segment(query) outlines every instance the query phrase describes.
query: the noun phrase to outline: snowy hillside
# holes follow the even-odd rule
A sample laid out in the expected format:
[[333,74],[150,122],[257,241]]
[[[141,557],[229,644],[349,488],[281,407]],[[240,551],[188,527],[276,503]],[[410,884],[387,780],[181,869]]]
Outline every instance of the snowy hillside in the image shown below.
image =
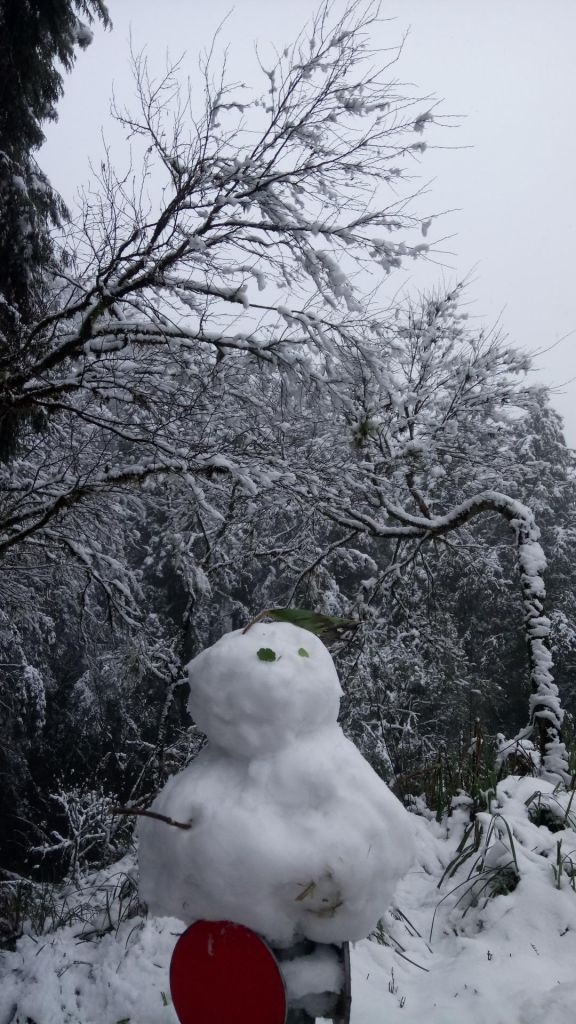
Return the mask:
[[[397,889],[393,909],[386,912],[373,939],[356,943],[352,952],[352,1024],[422,1024],[545,1024],[572,1024],[576,999],[576,898],[572,858],[576,856],[576,821],[569,794],[537,779],[510,777],[499,783],[491,814],[478,814],[476,830],[470,829],[465,799],[442,824],[423,815],[412,816],[417,848],[416,863]],[[67,890],[48,916],[44,934],[24,934],[15,951],[4,954],[0,971],[0,1024],[175,1024],[176,1017],[169,998],[168,963],[182,924],[178,919],[142,917],[136,899],[134,859],[127,858],[105,873],[94,875],[82,890]],[[68,921],[50,931],[51,920]]]

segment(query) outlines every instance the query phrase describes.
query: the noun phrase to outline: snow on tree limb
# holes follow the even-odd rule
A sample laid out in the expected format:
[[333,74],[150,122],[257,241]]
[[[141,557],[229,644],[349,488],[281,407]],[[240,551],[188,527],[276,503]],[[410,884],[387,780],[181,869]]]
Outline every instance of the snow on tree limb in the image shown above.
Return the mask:
[[[373,264],[387,272],[405,258],[424,255],[426,246],[409,244],[401,236],[418,221],[406,211],[406,198],[385,202],[373,192],[375,180],[397,185],[425,122],[432,119],[430,105],[405,94],[389,81],[390,55],[379,73],[368,45],[375,7],[354,2],[341,18],[334,18],[328,4],[318,12],[310,38],[303,37],[265,73],[266,90],[247,103],[236,103],[224,81],[215,86],[211,67],[206,67],[205,109],[192,116],[185,97],[179,100],[178,66],[156,82],[144,58],[134,60],[140,113],[117,113],[125,128],[147,146],[139,172],[121,176],[105,160],[97,190],[88,194],[78,222],[70,227],[66,244],[66,268],[55,267],[43,316],[23,327],[22,356],[0,375],[0,400],[6,421],[21,423],[19,456],[0,467],[6,493],[14,495],[22,478],[23,528],[15,534],[10,502],[0,513],[0,550],[26,540],[98,489],[134,482],[133,458],[122,453],[121,440],[142,446],[142,460],[154,462],[154,472],[181,472],[180,457],[196,473],[200,438],[217,417],[221,445],[231,454],[248,422],[256,378],[266,366],[311,380],[327,374],[327,362],[352,333],[362,331],[370,317],[352,281],[358,267]],[[50,447],[63,444],[72,431],[78,440],[65,456],[80,464],[59,484],[50,472]],[[140,184],[154,163],[168,179],[162,200],[149,204]],[[39,496],[48,487],[49,500],[40,499],[33,514],[28,493],[33,477]],[[224,389],[236,400],[223,402]]]
[[333,509],[324,510],[328,517],[343,526],[357,528],[378,537],[419,538],[427,540],[443,536],[459,528],[478,515],[489,512],[496,512],[507,520],[515,536],[524,618],[524,625],[528,649],[531,692],[529,708],[530,714],[530,727],[522,732],[522,738],[536,737],[541,751],[543,777],[569,783],[571,779],[566,748],[561,739],[561,729],[564,716],[557,687],[552,676],[553,661],[549,647],[551,622],[544,614],[545,585],[542,575],[546,568],[546,559],[539,542],[540,533],[532,512],[527,506],[505,494],[495,491],[486,491],[470,498],[441,516],[417,517],[396,506],[389,506],[386,510],[390,520],[396,520],[403,525],[397,526],[387,522],[382,523],[363,514],[341,513]]

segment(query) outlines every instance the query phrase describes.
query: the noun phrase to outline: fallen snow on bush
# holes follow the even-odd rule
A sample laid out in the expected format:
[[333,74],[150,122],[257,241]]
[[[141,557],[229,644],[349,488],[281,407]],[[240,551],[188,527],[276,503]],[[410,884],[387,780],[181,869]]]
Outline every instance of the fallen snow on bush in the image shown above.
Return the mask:
[[[395,901],[410,923],[394,910],[385,915],[381,936],[388,945],[360,943],[353,961],[354,1023],[363,1024],[401,1021],[408,1024],[501,1024],[573,1024],[576,1002],[576,983],[573,966],[576,961],[576,898],[572,862],[576,863],[576,799],[571,805],[570,795],[539,779],[510,777],[500,782],[490,812],[477,815],[476,850],[465,801],[442,826],[419,817],[417,866],[399,885]],[[445,873],[458,857],[462,861],[451,878]],[[563,866],[558,876],[558,849]],[[420,964],[416,967],[398,953]]]
[[[352,949],[352,1024],[528,1024],[573,1024],[576,1001],[576,904],[571,863],[576,850],[575,814],[568,794],[541,780],[511,777],[500,783],[491,814],[480,814],[477,847],[438,888],[447,867],[466,851],[468,820],[465,800],[443,824],[414,816],[417,847],[416,863],[397,889],[395,907],[386,913],[373,941],[359,941]],[[184,926],[178,919],[131,917],[122,921],[117,913],[118,872],[110,869],[107,876],[114,901],[104,899],[105,877],[99,879],[100,902],[95,925],[88,917],[48,934],[22,937],[15,952],[5,954],[0,968],[0,1024],[90,1024],[175,1024],[176,1018],[169,999],[168,967],[172,950]],[[501,886],[495,871],[493,886],[481,891],[482,883],[498,864],[502,871]]]

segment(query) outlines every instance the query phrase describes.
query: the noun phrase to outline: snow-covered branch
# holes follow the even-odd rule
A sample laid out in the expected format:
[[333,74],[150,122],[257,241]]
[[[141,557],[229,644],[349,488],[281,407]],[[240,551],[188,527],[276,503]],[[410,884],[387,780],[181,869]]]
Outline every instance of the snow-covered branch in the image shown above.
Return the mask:
[[[398,192],[407,162],[423,149],[422,131],[433,118],[430,103],[405,94],[390,82],[390,50],[380,71],[368,40],[376,13],[370,4],[355,3],[339,18],[327,3],[315,17],[311,29],[264,71],[264,93],[235,97],[224,79],[215,87],[213,67],[205,67],[205,109],[193,112],[180,84],[178,64],[156,80],[144,56],[134,60],[139,112],[117,111],[120,121],[140,146],[142,165],[120,175],[106,159],[76,223],[71,223],[65,243],[66,265],[48,277],[43,315],[22,327],[18,358],[0,376],[1,421],[17,435],[17,451],[0,465],[1,484],[11,499],[0,510],[0,551],[15,547],[80,506],[96,493],[145,480],[150,474],[198,472],[198,463],[215,453],[247,463],[276,462],[275,448],[253,432],[251,414],[258,391],[275,372],[290,381],[329,379],[337,351],[376,320],[355,281],[360,266],[387,273],[404,259],[424,255],[427,245],[407,240],[409,231],[420,224]],[[145,196],[142,184],[151,175],[158,179],[157,201]],[[20,487],[21,519],[19,528],[12,510]],[[49,472],[60,461],[65,471]]]
[[546,566],[546,559],[539,541],[540,533],[533,514],[527,506],[505,494],[494,491],[486,491],[475,495],[439,516],[417,517],[392,504],[386,508],[388,519],[383,522],[363,514],[326,508],[325,515],[342,526],[353,527],[375,537],[432,540],[454,532],[479,515],[491,512],[503,516],[513,530],[516,544],[529,664],[531,692],[530,703],[530,727],[521,734],[525,739],[534,734],[538,740],[545,777],[569,783],[571,779],[566,748],[561,739],[561,729],[564,716],[557,687],[553,680],[550,644],[551,622],[544,612],[545,587],[543,576]]

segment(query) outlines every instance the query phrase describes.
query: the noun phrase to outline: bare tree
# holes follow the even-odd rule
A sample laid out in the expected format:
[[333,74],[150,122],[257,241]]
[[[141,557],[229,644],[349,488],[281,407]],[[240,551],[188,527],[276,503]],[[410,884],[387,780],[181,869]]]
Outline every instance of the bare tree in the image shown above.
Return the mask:
[[[421,133],[432,116],[427,105],[402,94],[387,78],[396,57],[381,71],[373,72],[369,38],[376,10],[355,2],[341,19],[331,19],[330,4],[322,7],[309,32],[264,71],[268,88],[263,96],[247,101],[220,77],[214,81],[211,60],[204,62],[205,100],[202,116],[193,117],[189,96],[178,91],[176,66],[154,81],[144,58],[136,58],[135,69],[140,113],[118,115],[124,127],[146,147],[141,168],[119,177],[108,161],[102,164],[98,191],[88,193],[81,218],[67,237],[62,263],[55,268],[45,315],[23,331],[20,361],[2,374],[0,395],[3,411],[22,419],[18,450],[1,471],[0,553],[60,529],[71,515],[107,494],[168,472],[201,478],[224,472],[240,480],[257,477],[263,453],[251,454],[250,419],[262,373],[326,375],[330,357],[347,333],[366,325],[366,311],[350,279],[351,272],[372,263],[387,272],[405,256],[422,255],[426,244],[407,245],[404,235],[417,222],[405,212],[406,196],[379,207],[379,186],[397,186],[403,161],[422,150]],[[146,196],[146,184],[150,174],[163,175],[159,202]]]

